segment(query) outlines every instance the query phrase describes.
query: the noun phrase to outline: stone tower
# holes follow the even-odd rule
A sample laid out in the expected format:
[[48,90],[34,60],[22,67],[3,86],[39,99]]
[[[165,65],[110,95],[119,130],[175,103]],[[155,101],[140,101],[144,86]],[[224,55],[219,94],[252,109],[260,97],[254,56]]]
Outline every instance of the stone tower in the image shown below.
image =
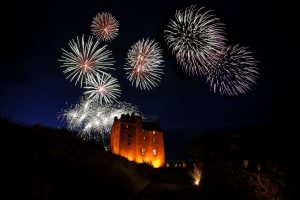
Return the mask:
[[110,147],[113,154],[119,155],[124,157],[131,161],[134,161],[138,163],[146,163],[156,168],[164,166],[165,162],[164,142],[163,137],[163,133],[161,129],[159,121],[151,122],[147,122],[143,121],[141,117],[137,116],[133,114],[122,115],[119,119],[115,117],[112,128],[110,138]]

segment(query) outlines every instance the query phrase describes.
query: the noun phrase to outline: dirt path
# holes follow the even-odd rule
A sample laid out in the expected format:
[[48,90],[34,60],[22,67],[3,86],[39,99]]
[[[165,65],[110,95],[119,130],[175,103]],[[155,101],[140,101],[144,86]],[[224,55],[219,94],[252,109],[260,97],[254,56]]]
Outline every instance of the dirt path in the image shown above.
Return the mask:
[[167,183],[154,182],[150,184],[139,194],[137,199],[147,200],[158,199],[156,200],[165,199],[193,199],[197,199],[192,197],[197,195],[192,195],[196,192],[194,188],[190,185],[186,185]]
[[166,200],[182,199],[180,200],[199,199],[199,190],[192,185],[191,182],[187,181],[186,182],[186,178],[187,174],[183,173],[171,172],[164,172],[160,174],[159,174],[158,178],[151,183],[142,191],[140,193],[137,197],[137,199],[146,200],[151,200],[153,199],[158,200],[162,199]]

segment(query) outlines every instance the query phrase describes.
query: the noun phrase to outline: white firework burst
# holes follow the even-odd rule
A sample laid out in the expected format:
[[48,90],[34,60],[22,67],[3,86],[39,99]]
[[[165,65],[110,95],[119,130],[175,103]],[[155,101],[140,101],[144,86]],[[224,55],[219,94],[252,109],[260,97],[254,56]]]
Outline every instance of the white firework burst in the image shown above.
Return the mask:
[[161,77],[163,73],[163,69],[164,65],[163,64],[162,51],[154,40],[146,39],[147,40],[142,39],[132,45],[127,55],[125,68],[126,72],[127,78],[132,84],[141,89],[147,89],[149,90],[157,86],[160,81],[161,81]]
[[204,11],[204,7],[197,9],[194,4],[183,11],[176,11],[175,19],[170,21],[165,32],[165,40],[172,52],[172,54],[176,56],[177,62],[185,72],[191,75],[202,75],[206,73],[212,65],[214,66],[219,56],[219,52],[224,48],[226,41],[225,37],[224,26],[220,21],[211,11]]
[[121,91],[117,79],[108,74],[102,73],[102,75],[97,74],[96,78],[92,77],[87,81],[87,86],[84,88],[88,90],[87,91],[83,93],[87,95],[88,95],[87,99],[95,100],[99,102],[101,104],[105,103],[110,104],[116,101],[116,98],[120,96]]
[[207,83],[210,87],[213,92],[218,92],[223,95],[228,95],[232,96],[246,93],[251,90],[252,86],[255,85],[259,75],[257,64],[259,62],[253,57],[252,52],[248,51],[247,47],[240,47],[240,45],[233,46],[229,46],[221,51],[221,56],[215,67],[210,69],[210,70],[207,74]]
[[122,114],[128,114],[135,113],[136,115],[143,116],[138,108],[138,107],[126,102],[117,102],[114,104],[107,104],[101,105],[94,101],[82,99],[80,103],[66,110],[62,111],[62,114],[59,115],[59,119],[66,121],[68,130],[77,132],[83,139],[90,140],[98,140],[102,139],[103,144],[105,145],[109,144],[108,141],[112,125],[115,117],[120,118]]
[[93,37],[89,37],[86,42],[83,34],[81,41],[77,36],[76,40],[71,40],[68,44],[71,50],[72,51],[68,51],[62,48],[63,52],[61,59],[58,60],[62,62],[62,65],[59,67],[65,68],[63,72],[64,74],[68,74],[67,77],[71,82],[75,79],[75,86],[79,81],[82,88],[83,83],[88,79],[95,76],[99,73],[104,73],[104,70],[113,69],[112,65],[114,64],[111,51],[106,49],[106,45],[100,47],[99,41],[94,41]]
[[107,12],[101,12],[103,13],[98,13],[93,19],[91,27],[91,32],[92,30],[93,35],[95,35],[97,39],[98,39],[101,41],[110,41],[114,39],[118,34],[118,30],[119,26],[118,22],[113,15]]

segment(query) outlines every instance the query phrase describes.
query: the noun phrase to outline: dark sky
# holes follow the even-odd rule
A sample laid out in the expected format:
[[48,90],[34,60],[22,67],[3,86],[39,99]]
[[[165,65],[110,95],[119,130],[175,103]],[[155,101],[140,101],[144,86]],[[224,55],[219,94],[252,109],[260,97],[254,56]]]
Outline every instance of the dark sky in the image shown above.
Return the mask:
[[[271,2],[260,3],[252,1],[228,0],[212,0],[194,1],[184,0],[126,1],[107,0],[85,1],[72,1],[68,0],[60,2],[48,1],[25,2],[27,4],[19,4],[12,2],[6,9],[7,13],[1,13],[2,26],[1,35],[2,50],[1,57],[0,91],[1,91],[0,116],[18,122],[26,124],[42,124],[46,126],[57,127],[63,126],[57,118],[58,112],[79,101],[83,90],[66,80],[58,61],[62,53],[61,48],[68,48],[67,44],[69,40],[83,34],[91,36],[90,27],[92,19],[98,12],[105,11],[111,12],[120,23],[119,37],[108,43],[108,48],[112,51],[116,61],[115,66],[117,70],[112,71],[112,75],[118,78],[121,85],[122,94],[119,100],[129,102],[138,105],[145,115],[151,118],[160,117],[162,128],[168,130],[235,127],[240,126],[250,126],[265,123],[275,118],[284,118],[282,114],[291,95],[290,86],[291,62],[289,58],[291,35],[290,25],[288,21],[291,15],[288,11],[291,5]],[[183,73],[168,49],[163,37],[163,32],[170,18],[174,17],[176,9],[183,9],[192,4],[196,4],[215,11],[216,15],[226,24],[227,38],[232,45],[238,43],[244,46],[248,46],[260,64],[260,77],[258,82],[248,94],[240,96],[230,97],[212,93],[206,84],[204,78],[190,77]],[[131,45],[138,40],[147,37],[156,40],[163,49],[163,53],[165,64],[163,79],[159,86],[150,91],[142,91],[131,86],[123,70],[126,54]]]

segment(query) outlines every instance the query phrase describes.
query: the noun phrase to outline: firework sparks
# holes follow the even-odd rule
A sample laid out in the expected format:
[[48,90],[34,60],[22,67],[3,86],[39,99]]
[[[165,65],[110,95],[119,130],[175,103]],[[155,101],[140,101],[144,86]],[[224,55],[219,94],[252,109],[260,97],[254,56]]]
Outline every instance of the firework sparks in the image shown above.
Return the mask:
[[69,130],[78,132],[82,138],[89,140],[97,140],[102,139],[104,145],[108,144],[108,140],[112,125],[115,117],[120,118],[122,114],[134,113],[137,115],[141,116],[141,112],[139,111],[138,107],[126,102],[117,102],[114,104],[107,104],[101,105],[94,101],[88,100],[83,99],[79,104],[73,106],[69,109],[63,111],[59,116],[59,118],[65,120],[67,124],[67,127]]
[[92,32],[96,37],[98,39],[101,41],[110,41],[114,39],[118,34],[118,30],[119,26],[118,22],[112,14],[105,12],[101,13],[99,13],[94,17],[92,22],[91,29]]
[[76,41],[72,39],[68,44],[71,49],[70,52],[62,48],[63,52],[62,58],[59,61],[63,62],[62,63],[61,67],[66,68],[63,72],[64,74],[68,74],[67,79],[71,78],[70,79],[71,83],[75,79],[75,85],[80,81],[80,88],[84,82],[92,77],[97,75],[98,73],[102,73],[107,69],[113,69],[112,66],[114,62],[112,56],[112,52],[106,49],[106,44],[100,48],[99,41],[94,42],[93,37],[89,37],[86,43],[83,35],[81,40],[77,37]]
[[248,51],[246,47],[241,47],[238,45],[233,46],[229,46],[221,51],[221,55],[220,59],[214,68],[213,67],[207,75],[207,83],[211,88],[214,93],[218,92],[223,95],[228,95],[232,96],[240,94],[244,94],[251,90],[251,87],[255,84],[259,74],[257,66],[257,62],[250,51]]
[[218,59],[219,53],[224,47],[226,42],[224,29],[224,25],[220,23],[218,18],[216,18],[212,11],[204,11],[204,8],[197,9],[194,4],[183,11],[176,11],[175,20],[171,20],[168,25],[166,30],[164,31],[165,35],[165,40],[172,52],[172,54],[176,56],[177,62],[186,73],[194,75],[204,75],[210,67],[214,65]]
[[100,75],[97,74],[96,78],[92,77],[87,81],[87,86],[84,88],[88,90],[84,93],[89,96],[86,98],[98,101],[101,104],[105,103],[110,104],[117,100],[115,99],[120,96],[121,91],[117,79],[112,77],[108,74],[102,73],[104,74]]
[[149,90],[157,86],[160,81],[161,81],[161,77],[163,73],[163,67],[162,50],[159,48],[157,43],[153,40],[146,39],[146,40],[143,39],[133,44],[127,55],[126,61],[126,65],[124,69],[126,70],[127,78],[132,84],[143,89],[147,89]]
[[201,182],[203,171],[201,165],[199,164],[194,163],[193,166],[193,170],[192,175],[193,181],[194,179],[193,183],[195,186],[199,186]]

